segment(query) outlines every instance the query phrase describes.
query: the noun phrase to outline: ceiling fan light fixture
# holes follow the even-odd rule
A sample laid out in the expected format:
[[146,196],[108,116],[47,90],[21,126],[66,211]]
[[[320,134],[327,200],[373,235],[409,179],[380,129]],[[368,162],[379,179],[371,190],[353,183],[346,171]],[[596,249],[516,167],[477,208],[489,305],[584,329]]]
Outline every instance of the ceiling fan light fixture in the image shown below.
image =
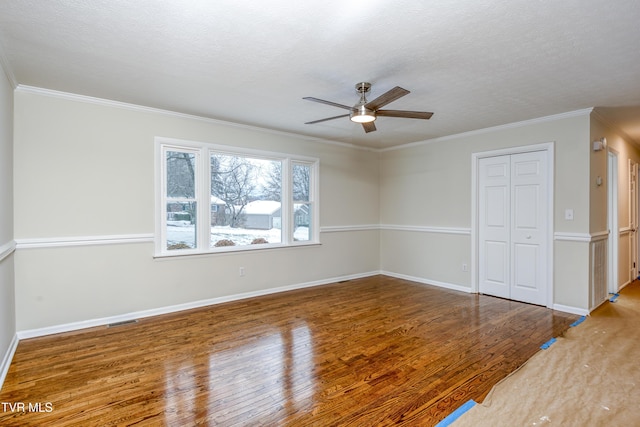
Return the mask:
[[350,114],[350,120],[357,123],[369,123],[375,121],[376,117],[374,111],[366,108],[364,104],[357,106],[355,111]]
[[303,99],[312,101],[344,109],[350,112],[337,116],[307,122],[304,124],[313,124],[341,118],[348,116],[352,122],[361,124],[363,129],[367,133],[376,131],[375,121],[377,116],[408,118],[429,120],[434,113],[430,112],[397,110],[391,110],[381,109],[382,107],[410,93],[408,90],[397,86],[387,91],[370,102],[367,101],[366,95],[370,90],[371,84],[367,82],[356,83],[356,90],[360,95],[360,101],[353,106],[349,106],[313,97],[304,97]]

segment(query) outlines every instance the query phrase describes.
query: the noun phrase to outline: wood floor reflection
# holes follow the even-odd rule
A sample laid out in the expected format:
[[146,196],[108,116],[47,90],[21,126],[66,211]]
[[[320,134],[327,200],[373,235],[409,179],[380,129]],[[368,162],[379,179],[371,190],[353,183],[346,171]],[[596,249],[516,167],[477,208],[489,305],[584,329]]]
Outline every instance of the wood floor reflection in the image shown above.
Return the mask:
[[385,276],[373,277],[255,298],[141,320],[135,324],[89,330],[21,341],[0,394],[0,402],[24,403],[27,410],[10,412],[15,406],[0,408],[0,425],[111,426],[183,426],[198,425],[331,426],[335,425],[374,426],[383,425],[432,426],[469,399],[481,402],[493,385],[526,361],[550,338],[561,334],[578,317],[531,305],[501,299],[446,290]]

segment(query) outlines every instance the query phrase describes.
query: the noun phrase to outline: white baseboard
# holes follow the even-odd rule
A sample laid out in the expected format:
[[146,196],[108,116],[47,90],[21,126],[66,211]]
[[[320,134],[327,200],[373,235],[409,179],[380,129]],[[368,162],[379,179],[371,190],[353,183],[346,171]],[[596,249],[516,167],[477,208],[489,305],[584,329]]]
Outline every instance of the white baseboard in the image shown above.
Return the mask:
[[[330,284],[350,280],[379,275],[379,274],[466,293],[472,293],[471,288],[460,285],[386,271],[373,271],[364,273],[336,277],[315,281],[226,296],[196,301],[180,304],[133,312],[112,316],[62,324],[41,328],[18,331],[15,336],[0,366],[0,385],[3,381],[16,349],[19,340],[79,330],[94,327],[103,326],[114,323],[161,315],[197,308],[261,296],[305,288]],[[589,311],[585,309],[557,304],[551,307],[555,310],[578,315],[589,315]]]
[[[380,274],[421,283],[458,291],[468,293],[473,293],[470,287],[433,280],[417,277],[386,271],[381,271]],[[583,315],[585,316],[590,314],[589,310],[575,307],[558,304],[554,304],[552,309],[555,310],[572,314]]]
[[2,387],[12,361],[19,342],[19,338],[17,334],[15,334],[0,364],[0,390]]
[[315,281],[244,293],[202,300],[128,313],[124,314],[69,323],[40,328],[18,331],[16,336],[20,339],[32,338],[94,327],[103,326],[114,323],[155,316],[213,305],[271,294],[293,290],[336,283],[342,281],[368,277],[381,274],[379,271],[370,272],[337,277]]
[[586,316],[590,314],[590,311],[586,309],[558,304],[554,304],[552,307],[553,310],[559,311],[567,313],[579,315]]
[[618,292],[619,292],[628,285],[632,283],[632,281],[631,280],[619,286],[617,293]]
[[461,285],[444,282],[412,276],[397,273],[386,271],[381,271],[380,274],[381,274],[397,278],[435,286],[466,293],[471,293],[471,288]]

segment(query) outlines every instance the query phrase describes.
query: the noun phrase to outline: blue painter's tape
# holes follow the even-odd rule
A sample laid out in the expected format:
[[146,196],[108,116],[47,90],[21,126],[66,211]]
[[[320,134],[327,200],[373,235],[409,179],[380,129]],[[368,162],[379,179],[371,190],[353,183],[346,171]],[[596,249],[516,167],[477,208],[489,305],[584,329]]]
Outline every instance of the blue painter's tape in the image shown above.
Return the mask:
[[619,296],[619,293],[613,293],[611,298],[608,300],[611,302],[616,302],[616,300]]
[[545,350],[549,348],[552,344],[556,342],[556,338],[551,338],[550,340],[543,344],[540,348]]
[[581,323],[586,319],[586,316],[581,316],[580,318],[570,325],[570,327],[574,327],[579,325]]
[[438,423],[435,427],[445,427],[449,426],[461,416],[470,409],[477,403],[471,399],[464,404],[458,408],[444,419]]

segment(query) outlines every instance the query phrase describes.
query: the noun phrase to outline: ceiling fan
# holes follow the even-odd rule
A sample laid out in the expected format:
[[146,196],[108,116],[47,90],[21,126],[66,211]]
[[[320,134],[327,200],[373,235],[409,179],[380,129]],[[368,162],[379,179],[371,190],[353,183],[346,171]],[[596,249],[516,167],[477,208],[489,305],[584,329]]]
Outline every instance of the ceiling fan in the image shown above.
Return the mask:
[[423,119],[430,119],[433,114],[432,112],[425,112],[398,110],[382,110],[380,108],[410,93],[410,91],[397,86],[376,98],[372,101],[367,101],[366,94],[370,91],[371,83],[366,82],[362,82],[355,85],[356,90],[360,95],[360,100],[352,107],[341,104],[312,97],[304,97],[303,99],[321,103],[345,109],[350,111],[350,113],[304,123],[307,124],[313,124],[349,116],[351,121],[362,124],[365,132],[368,133],[376,130],[374,122],[378,116]]

